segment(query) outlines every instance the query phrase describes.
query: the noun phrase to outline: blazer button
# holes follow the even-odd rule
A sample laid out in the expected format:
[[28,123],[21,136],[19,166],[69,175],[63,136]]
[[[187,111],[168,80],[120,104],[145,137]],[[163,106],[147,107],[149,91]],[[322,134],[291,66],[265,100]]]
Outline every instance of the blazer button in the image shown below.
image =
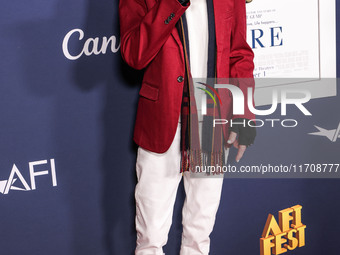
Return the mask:
[[183,76],[179,76],[178,75],[177,80],[179,83],[183,82],[184,78]]
[[173,13],[171,13],[170,16],[172,18],[176,15]]
[[169,24],[169,20],[168,19],[164,21],[165,24]]

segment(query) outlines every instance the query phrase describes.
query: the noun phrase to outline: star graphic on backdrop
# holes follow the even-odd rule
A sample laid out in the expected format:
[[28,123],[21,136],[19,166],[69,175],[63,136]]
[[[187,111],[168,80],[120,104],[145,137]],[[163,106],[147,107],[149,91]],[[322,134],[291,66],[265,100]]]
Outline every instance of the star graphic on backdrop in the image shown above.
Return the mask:
[[309,133],[309,135],[323,136],[327,137],[330,141],[335,142],[336,142],[339,137],[340,139],[340,122],[337,129],[328,130],[315,125],[314,126],[320,131],[318,132]]

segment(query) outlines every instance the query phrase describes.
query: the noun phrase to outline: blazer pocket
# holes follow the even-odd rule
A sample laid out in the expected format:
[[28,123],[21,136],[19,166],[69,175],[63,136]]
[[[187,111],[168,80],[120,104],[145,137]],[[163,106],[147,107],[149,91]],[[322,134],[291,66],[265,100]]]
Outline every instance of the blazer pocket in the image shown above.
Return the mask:
[[148,99],[155,101],[158,99],[159,92],[159,88],[157,88],[148,84],[149,83],[143,83],[141,88],[139,92],[139,95]]

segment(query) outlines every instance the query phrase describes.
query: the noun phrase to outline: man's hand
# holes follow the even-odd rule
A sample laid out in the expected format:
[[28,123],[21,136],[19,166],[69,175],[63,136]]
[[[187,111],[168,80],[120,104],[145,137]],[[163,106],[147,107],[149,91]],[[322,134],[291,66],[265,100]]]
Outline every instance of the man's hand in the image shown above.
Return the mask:
[[249,126],[249,120],[247,119],[242,118],[238,118],[231,121],[230,132],[229,138],[227,142],[229,146],[234,145],[234,147],[238,149],[238,152],[236,156],[236,162],[240,162],[239,161],[242,157],[247,147],[253,144],[256,136],[256,132],[255,123],[252,121],[250,121],[252,126]]

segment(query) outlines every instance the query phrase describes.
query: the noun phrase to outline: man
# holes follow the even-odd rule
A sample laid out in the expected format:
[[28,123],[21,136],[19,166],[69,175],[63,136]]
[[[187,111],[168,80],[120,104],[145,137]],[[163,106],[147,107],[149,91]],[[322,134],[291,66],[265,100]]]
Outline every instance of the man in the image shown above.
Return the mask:
[[[185,136],[184,128],[187,118],[183,102],[189,100],[187,93],[190,88],[190,77],[207,78],[213,69],[217,78],[253,78],[253,53],[246,41],[246,29],[245,0],[165,0],[121,0],[119,7],[121,34],[121,52],[124,60],[134,69],[145,69],[138,106],[134,135],[134,141],[139,145],[136,168],[138,182],[135,189],[137,244],[135,255],[164,255],[162,248],[166,243],[172,220],[172,214],[178,185],[183,175],[186,198],[183,208],[183,227],[182,242],[180,255],[208,254],[210,246],[209,236],[213,228],[222,190],[223,178],[190,178],[190,172],[183,169]],[[223,131],[225,143],[236,145],[238,149],[236,161],[241,159],[246,147],[253,143],[255,136],[254,127],[234,127],[229,135],[227,127]],[[221,117],[230,118],[241,122],[247,119],[253,119],[254,115],[245,107],[244,115],[232,116],[230,94],[224,91],[220,96],[226,102],[220,110]],[[248,87],[254,87],[254,82],[237,82],[239,87],[246,95]],[[181,168],[185,173],[179,173]]]

